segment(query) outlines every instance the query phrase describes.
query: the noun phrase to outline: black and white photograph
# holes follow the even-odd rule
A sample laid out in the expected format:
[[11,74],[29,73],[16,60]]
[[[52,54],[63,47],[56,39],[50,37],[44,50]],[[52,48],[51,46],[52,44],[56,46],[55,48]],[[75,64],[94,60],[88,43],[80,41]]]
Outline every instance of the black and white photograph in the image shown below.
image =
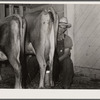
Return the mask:
[[78,90],[87,89],[100,89],[100,4],[94,4],[84,3],[86,4],[73,3],[71,4],[62,2],[61,4],[51,3],[30,3],[26,4],[22,3],[0,3],[0,89],[39,89],[43,90],[44,89],[49,90],[47,89],[58,90],[72,90],[80,89]]

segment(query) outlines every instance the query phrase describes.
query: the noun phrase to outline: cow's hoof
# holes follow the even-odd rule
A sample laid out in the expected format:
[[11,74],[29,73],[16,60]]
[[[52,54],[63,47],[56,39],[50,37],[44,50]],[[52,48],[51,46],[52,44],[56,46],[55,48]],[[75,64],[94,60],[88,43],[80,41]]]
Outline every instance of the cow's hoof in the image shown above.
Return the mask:
[[15,89],[22,89],[22,87],[15,87]]
[[22,89],[22,86],[20,85],[15,85],[15,89]]
[[37,89],[45,89],[45,87],[40,87]]

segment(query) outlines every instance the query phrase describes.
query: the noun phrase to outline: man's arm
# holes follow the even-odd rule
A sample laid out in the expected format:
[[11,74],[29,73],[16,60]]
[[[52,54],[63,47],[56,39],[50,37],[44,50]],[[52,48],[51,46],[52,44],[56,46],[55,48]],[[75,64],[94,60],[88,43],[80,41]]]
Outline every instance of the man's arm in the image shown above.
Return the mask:
[[66,48],[64,51],[64,53],[60,58],[59,56],[59,61],[61,61],[65,59],[65,58],[69,56],[70,52],[70,48]]

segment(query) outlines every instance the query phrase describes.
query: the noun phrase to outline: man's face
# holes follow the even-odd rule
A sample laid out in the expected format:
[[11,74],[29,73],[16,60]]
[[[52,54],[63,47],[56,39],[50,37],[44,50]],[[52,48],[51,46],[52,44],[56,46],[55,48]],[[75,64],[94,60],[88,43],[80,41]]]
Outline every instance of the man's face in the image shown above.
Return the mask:
[[63,25],[59,25],[58,31],[60,35],[61,34],[64,33],[67,29],[67,27],[66,26],[62,24]]

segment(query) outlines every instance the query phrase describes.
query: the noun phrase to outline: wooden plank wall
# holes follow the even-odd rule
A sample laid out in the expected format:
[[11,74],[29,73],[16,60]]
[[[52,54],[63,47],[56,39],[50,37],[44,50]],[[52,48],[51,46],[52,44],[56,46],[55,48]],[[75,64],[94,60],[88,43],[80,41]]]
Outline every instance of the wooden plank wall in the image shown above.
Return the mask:
[[73,30],[74,26],[74,4],[65,4],[64,7],[64,16],[67,17],[68,21],[68,23],[72,24],[71,25],[71,28],[68,28],[68,34],[71,38],[73,43],[73,46],[71,52],[71,58],[74,64],[75,60],[74,62],[74,37],[73,32],[74,34]]
[[[74,27],[73,31],[74,37],[74,56],[75,60],[74,65],[80,67],[76,70],[81,71],[82,71],[81,68],[84,68],[83,74],[84,73],[90,75],[92,74],[93,77],[97,77],[98,75],[100,78],[100,5],[82,4],[79,5],[74,5]],[[87,73],[86,73],[86,69],[88,69]]]

